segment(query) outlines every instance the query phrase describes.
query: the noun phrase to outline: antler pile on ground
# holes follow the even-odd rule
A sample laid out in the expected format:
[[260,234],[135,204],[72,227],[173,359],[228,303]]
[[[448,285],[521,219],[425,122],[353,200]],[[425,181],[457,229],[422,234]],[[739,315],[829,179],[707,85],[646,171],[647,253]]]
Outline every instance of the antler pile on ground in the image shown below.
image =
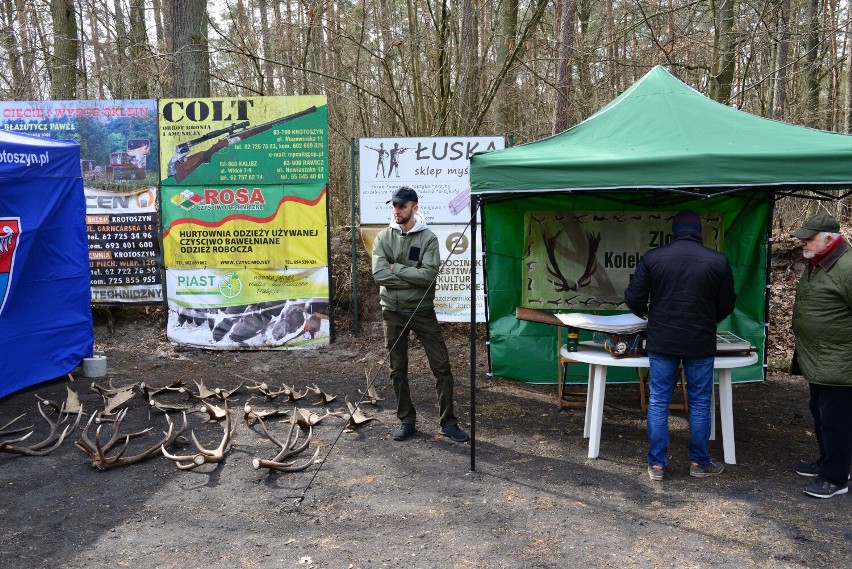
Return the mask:
[[[366,416],[345,397],[346,408],[335,412],[328,408],[338,397],[327,393],[315,383],[300,391],[283,383],[280,389],[270,389],[267,383],[245,379],[233,390],[206,386],[203,380],[194,381],[196,390],[187,388],[183,380],[176,380],[159,388],[141,381],[118,387],[110,379],[106,385],[92,383],[90,389],[99,396],[104,408],[92,413],[82,428],[79,439],[74,444],[89,460],[93,467],[101,471],[142,462],[160,455],[175,462],[179,470],[192,470],[204,464],[220,464],[232,446],[237,427],[229,408],[235,395],[242,389],[259,392],[270,402],[278,398],[285,404],[302,401],[309,392],[320,397],[314,404],[325,408],[322,413],[294,405],[261,409],[250,406],[251,396],[244,404],[244,419],[249,429],[258,422],[266,437],[281,449],[272,459],[256,457],[252,460],[253,467],[286,472],[298,472],[320,462],[318,445],[311,457],[299,462],[295,457],[310,447],[314,427],[331,415],[346,421],[344,428],[347,432],[376,418]],[[63,442],[80,424],[84,411],[78,395],[67,386],[67,397],[65,403],[59,404],[37,395],[38,411],[49,427],[49,433],[40,441],[27,447],[22,443],[34,435],[35,431],[31,426],[15,428],[14,424],[27,414],[22,414],[0,427],[0,453],[36,456],[43,456],[60,447]],[[224,431],[216,448],[210,449],[200,444],[195,429],[190,433],[195,452],[173,455],[170,447],[190,444],[183,435],[188,427],[188,414],[197,414],[206,419],[200,424],[222,422]],[[158,440],[130,453],[135,441],[151,433],[155,428],[150,425],[152,409],[165,414],[167,426]],[[142,393],[146,401],[136,406],[146,410],[148,426],[139,426],[137,416],[136,430],[125,428],[130,421],[130,411],[137,393]],[[290,424],[286,438],[277,438],[265,422],[277,416]],[[367,402],[374,404],[382,399],[371,386]],[[176,412],[182,413],[182,425],[178,425],[169,414]],[[215,404],[207,399],[218,399],[223,405]],[[308,435],[300,441],[303,430]]]

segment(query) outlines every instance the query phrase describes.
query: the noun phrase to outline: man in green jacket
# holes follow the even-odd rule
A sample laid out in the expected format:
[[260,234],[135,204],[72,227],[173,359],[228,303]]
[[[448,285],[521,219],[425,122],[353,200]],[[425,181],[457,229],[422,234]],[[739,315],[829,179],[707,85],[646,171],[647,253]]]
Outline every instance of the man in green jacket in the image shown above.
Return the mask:
[[460,429],[453,408],[453,380],[448,351],[434,309],[435,281],[441,265],[438,240],[419,213],[418,194],[411,188],[403,186],[398,189],[387,203],[392,203],[393,213],[390,226],[379,233],[375,240],[372,255],[372,275],[379,285],[385,339],[400,424],[393,432],[393,440],[404,441],[415,433],[416,412],[411,398],[408,375],[408,334],[413,330],[424,349],[435,379],[439,410],[440,433],[460,443],[469,440],[469,435]]
[[849,245],[840,233],[839,222],[829,214],[821,213],[810,218],[791,235],[799,239],[803,249],[802,255],[807,265],[796,288],[792,320],[796,344],[790,373],[803,375],[810,384],[810,404],[820,455],[815,462],[804,462],[796,467],[796,473],[816,479],[803,490],[810,496],[825,498],[847,493],[850,462],[852,458],[852,255]]

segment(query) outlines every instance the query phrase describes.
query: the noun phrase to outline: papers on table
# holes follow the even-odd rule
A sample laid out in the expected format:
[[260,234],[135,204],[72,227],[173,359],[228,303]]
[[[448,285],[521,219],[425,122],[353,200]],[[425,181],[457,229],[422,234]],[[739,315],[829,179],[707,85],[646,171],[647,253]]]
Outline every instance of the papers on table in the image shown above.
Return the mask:
[[626,334],[639,332],[647,328],[647,321],[631,313],[603,316],[591,314],[579,313],[556,313],[555,315],[564,325],[587,330],[615,334]]
[[752,351],[752,346],[745,340],[728,331],[719,331],[717,334],[717,353],[721,354],[747,352]]

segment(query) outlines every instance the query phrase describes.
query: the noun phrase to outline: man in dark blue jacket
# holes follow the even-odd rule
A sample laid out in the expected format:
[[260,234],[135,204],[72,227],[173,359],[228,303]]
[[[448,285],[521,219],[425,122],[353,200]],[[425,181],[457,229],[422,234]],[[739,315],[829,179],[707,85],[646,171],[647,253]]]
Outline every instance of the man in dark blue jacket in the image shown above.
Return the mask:
[[731,268],[725,255],[702,245],[700,218],[696,212],[685,209],[674,216],[672,227],[674,240],[669,245],[648,251],[642,258],[625,293],[625,302],[634,314],[648,319],[646,347],[650,364],[650,395],[647,419],[649,446],[647,457],[649,478],[662,481],[667,466],[669,406],[679,367],[684,368],[689,402],[690,442],[689,446],[690,476],[705,477],[721,473],[725,467],[712,461],[709,452],[711,398],[713,394],[713,368],[716,349],[716,325],[733,311],[736,299]]

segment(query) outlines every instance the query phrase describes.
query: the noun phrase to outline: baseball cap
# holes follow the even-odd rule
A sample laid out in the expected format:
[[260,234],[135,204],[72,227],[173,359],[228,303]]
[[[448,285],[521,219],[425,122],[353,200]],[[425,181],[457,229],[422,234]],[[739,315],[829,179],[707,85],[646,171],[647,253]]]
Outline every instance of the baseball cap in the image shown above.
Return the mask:
[[838,221],[828,213],[820,213],[811,217],[803,223],[801,227],[791,233],[791,236],[800,239],[808,239],[821,232],[839,233],[840,229]]
[[396,190],[391,199],[385,203],[394,203],[403,205],[409,202],[413,202],[418,203],[418,196],[415,190],[407,186],[403,186]]

